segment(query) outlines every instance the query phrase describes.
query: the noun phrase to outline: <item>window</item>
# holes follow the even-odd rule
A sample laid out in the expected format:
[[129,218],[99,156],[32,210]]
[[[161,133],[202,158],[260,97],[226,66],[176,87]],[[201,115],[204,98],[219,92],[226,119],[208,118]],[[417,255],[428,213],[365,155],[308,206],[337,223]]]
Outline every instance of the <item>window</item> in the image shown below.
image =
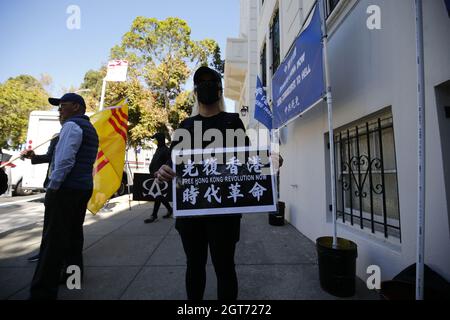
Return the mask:
[[260,58],[260,64],[261,76],[261,80],[264,88],[265,87],[267,86],[267,68],[266,49],[266,44],[264,44],[262,52]]
[[363,229],[367,229],[374,233],[383,233],[385,238],[394,237],[401,240],[397,174],[393,123],[391,111],[389,113],[370,118],[366,121],[362,121],[335,132],[336,181],[337,219]]
[[335,8],[339,2],[341,0],[328,0],[327,3],[327,12],[329,16],[331,13]]
[[279,11],[277,10],[272,23],[270,33],[270,37],[272,41],[272,74],[275,74],[276,70],[277,70],[280,64],[280,34],[279,15]]

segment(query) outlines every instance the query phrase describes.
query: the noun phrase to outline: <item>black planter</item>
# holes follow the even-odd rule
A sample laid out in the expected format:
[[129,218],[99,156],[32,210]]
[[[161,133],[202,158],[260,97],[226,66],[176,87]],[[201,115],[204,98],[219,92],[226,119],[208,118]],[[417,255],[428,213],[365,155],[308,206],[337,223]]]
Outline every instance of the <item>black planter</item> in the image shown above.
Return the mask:
[[269,213],[268,218],[269,216],[269,224],[275,226],[283,226],[285,223],[285,203],[280,201],[278,204],[277,212],[273,213]]
[[333,237],[323,237],[316,240],[316,246],[318,255],[319,275],[322,289],[331,294],[338,297],[352,297],[355,293],[356,266],[357,250],[357,245],[353,242],[342,238],[338,238],[338,243],[336,248],[333,248]]

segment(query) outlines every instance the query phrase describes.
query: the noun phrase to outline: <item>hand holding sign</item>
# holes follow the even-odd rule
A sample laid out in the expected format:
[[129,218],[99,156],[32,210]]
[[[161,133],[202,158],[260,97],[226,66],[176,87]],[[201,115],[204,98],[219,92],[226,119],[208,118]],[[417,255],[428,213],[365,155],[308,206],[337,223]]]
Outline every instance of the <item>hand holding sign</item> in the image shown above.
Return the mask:
[[176,176],[176,174],[169,166],[165,165],[163,165],[156,173],[155,175],[157,180],[164,182],[162,181],[168,182],[172,181]]

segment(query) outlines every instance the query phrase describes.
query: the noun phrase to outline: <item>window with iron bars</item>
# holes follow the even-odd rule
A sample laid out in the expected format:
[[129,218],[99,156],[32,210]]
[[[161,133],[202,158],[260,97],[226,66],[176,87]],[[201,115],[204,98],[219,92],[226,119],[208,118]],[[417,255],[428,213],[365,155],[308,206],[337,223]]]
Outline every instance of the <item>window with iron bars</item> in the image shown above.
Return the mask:
[[343,222],[375,234],[383,234],[385,238],[393,237],[401,240],[401,230],[399,206],[397,172],[392,114],[390,113],[356,123],[346,128],[335,132],[336,186],[337,212],[337,219]]

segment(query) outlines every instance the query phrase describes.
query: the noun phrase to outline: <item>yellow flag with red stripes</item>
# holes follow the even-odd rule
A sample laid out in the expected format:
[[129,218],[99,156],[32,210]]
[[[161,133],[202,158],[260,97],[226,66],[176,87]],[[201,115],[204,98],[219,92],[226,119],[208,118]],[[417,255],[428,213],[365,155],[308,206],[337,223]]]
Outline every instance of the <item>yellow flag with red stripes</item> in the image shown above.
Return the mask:
[[128,121],[128,105],[125,99],[116,106],[108,108],[91,116],[90,120],[97,132],[99,139],[99,149],[93,172],[94,185],[92,196],[88,204],[88,210],[95,215],[105,204],[118,189],[121,183],[124,170],[127,137]]

